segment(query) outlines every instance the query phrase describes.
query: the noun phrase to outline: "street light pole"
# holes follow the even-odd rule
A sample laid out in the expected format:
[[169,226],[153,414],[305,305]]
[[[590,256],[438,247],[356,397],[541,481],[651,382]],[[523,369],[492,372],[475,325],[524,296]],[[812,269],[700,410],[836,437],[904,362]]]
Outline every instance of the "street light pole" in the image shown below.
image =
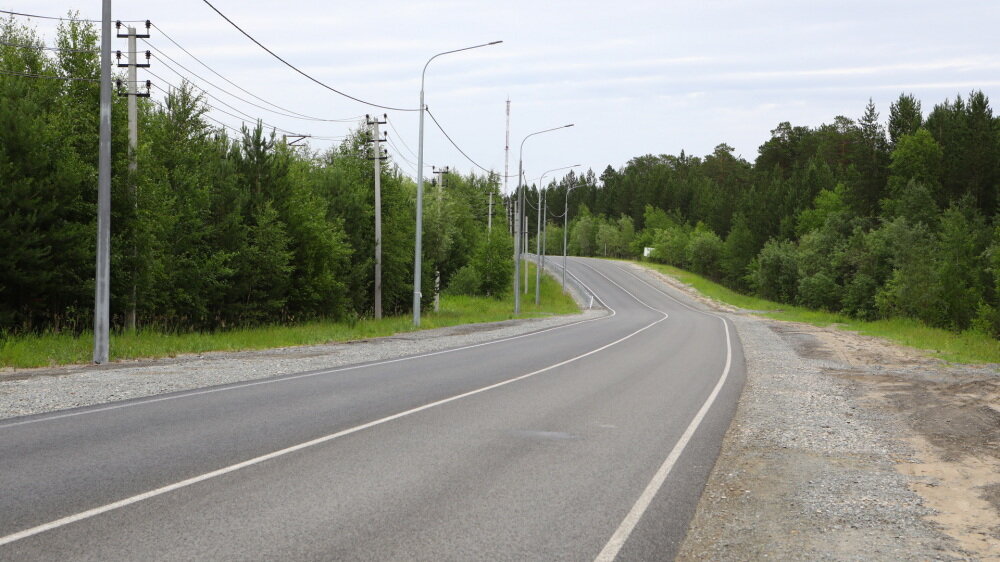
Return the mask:
[[544,235],[543,221],[544,177],[551,172],[578,167],[580,164],[549,170],[543,173],[539,181],[538,212],[538,217],[536,229],[536,253],[537,259],[535,297],[535,303],[537,307],[540,303],[540,291],[541,275],[544,262],[544,257],[542,251],[542,238]]
[[568,219],[568,201],[571,191],[575,188],[580,186],[582,184],[578,184],[568,187],[564,202],[565,202],[564,209],[564,234],[563,257],[562,280],[562,287],[565,292],[566,280],[567,254],[567,241]]
[[567,125],[534,132],[525,136],[520,145],[519,153],[518,176],[518,190],[519,194],[518,201],[520,211],[517,214],[517,230],[515,238],[514,259],[515,268],[513,285],[515,304],[514,313],[519,315],[520,311],[519,273],[521,248],[520,240],[522,233],[522,214],[525,202],[524,198],[523,175],[523,149],[525,141],[530,137],[547,132],[553,131],[574,126],[574,124],[567,124]]
[[421,277],[422,241],[423,168],[424,114],[425,113],[424,92],[426,70],[431,61],[440,56],[444,55],[502,43],[501,40],[488,43],[442,52],[433,56],[426,62],[421,75],[421,86],[419,98],[419,131],[417,175],[416,222],[413,297],[413,323],[415,327],[420,327]]

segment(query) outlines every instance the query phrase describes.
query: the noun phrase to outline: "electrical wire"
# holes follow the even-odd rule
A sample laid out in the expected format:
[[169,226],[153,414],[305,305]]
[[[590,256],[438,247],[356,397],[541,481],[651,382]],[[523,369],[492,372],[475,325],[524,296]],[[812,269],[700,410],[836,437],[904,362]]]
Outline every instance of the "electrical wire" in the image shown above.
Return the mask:
[[[75,21],[95,23],[102,23],[103,20],[71,18],[48,16],[23,13],[6,10],[0,10],[0,13],[31,18],[65,21]],[[147,20],[117,20],[126,23],[141,23]]]
[[249,91],[222,75],[204,62],[178,43],[159,27],[153,23],[152,27],[156,29],[161,34],[172,43],[204,67],[217,76],[239,90],[262,102],[281,110],[308,120],[332,122],[353,122],[358,120],[363,116],[358,116],[351,118],[337,119],[316,117],[301,113],[291,110],[269,101]]
[[[231,131],[237,135],[242,135],[243,131],[221,121],[207,114],[202,114],[201,117],[213,122],[220,126],[222,129]],[[321,137],[314,137],[310,135],[304,135],[290,134],[286,136],[302,136],[311,139],[326,140],[330,140],[333,138]],[[158,100],[152,100],[155,104],[165,111],[167,110],[166,105]],[[239,117],[217,109],[205,104],[210,109],[221,112],[232,117],[239,119]],[[165,93],[169,93],[169,91],[161,87],[155,85],[152,87],[156,88]]]
[[[224,114],[244,122],[248,120],[255,122],[260,122],[262,126],[279,131],[285,134],[297,136],[303,136],[298,133],[284,129],[275,125],[265,122],[258,118],[234,108],[223,102],[221,103],[242,114],[242,116],[231,113],[207,103],[203,102],[210,109]],[[180,89],[178,87],[147,69],[150,74],[165,84],[175,89]],[[193,84],[192,87],[197,88],[207,95],[211,96],[210,93]],[[156,87],[165,93],[170,92],[161,87]]]
[[386,116],[386,120],[389,124],[392,129],[396,134],[400,141],[409,153],[415,158],[417,158],[417,154],[410,148],[403,138],[403,135],[395,127],[391,119]]
[[402,160],[392,159],[392,164],[398,168],[400,168],[400,161],[407,163],[408,171],[416,175],[416,165],[404,158],[402,158],[402,155],[398,153],[398,148],[395,154],[392,155],[398,157]]
[[[200,80],[228,95],[249,105],[286,117],[297,119],[304,119],[291,113],[286,113],[265,107],[240,97],[204,78],[183,65],[156,47],[150,42],[143,40],[146,45],[153,49],[156,53],[170,61]],[[159,62],[179,75],[179,73],[161,60]],[[350,122],[350,120],[337,121],[340,122]]]
[[31,73],[24,73],[2,70],[0,70],[0,74],[6,75],[26,77],[48,79],[52,79],[70,81],[100,82],[100,79],[85,78],[64,76],[35,74]]
[[23,48],[35,50],[44,50],[66,52],[89,53],[99,53],[99,49],[74,49],[55,47],[51,47],[43,45],[36,45],[12,43],[4,41],[0,41],[0,45],[2,45],[19,48]]
[[394,111],[418,111],[418,109],[410,108],[401,108],[382,105],[373,103],[350,95],[330,86],[306,73],[290,63],[272,51],[241,28],[207,0],[202,1],[231,25],[256,44],[285,65],[317,84],[339,95],[366,105]]
[[388,143],[394,150],[399,158],[405,161],[411,165],[415,169],[417,165],[413,161],[405,157],[401,152],[398,146],[392,141],[390,137],[385,137]]
[[[182,79],[187,81],[192,86],[223,105],[242,115],[243,117],[237,116],[215,107],[212,108],[220,112],[242,120],[247,119],[254,121],[259,121],[266,126],[283,132],[289,134],[297,135],[299,134],[268,123],[257,117],[244,112],[222,100],[198,85],[192,82],[186,77],[168,65],[160,61],[162,65],[176,74]],[[171,87],[178,88],[168,81],[146,68],[148,73]]]
[[459,152],[474,165],[487,173],[492,174],[495,172],[484,167],[479,164],[465,153],[454,141],[443,128],[428,108],[424,109],[431,118],[434,123],[437,127],[452,145]]

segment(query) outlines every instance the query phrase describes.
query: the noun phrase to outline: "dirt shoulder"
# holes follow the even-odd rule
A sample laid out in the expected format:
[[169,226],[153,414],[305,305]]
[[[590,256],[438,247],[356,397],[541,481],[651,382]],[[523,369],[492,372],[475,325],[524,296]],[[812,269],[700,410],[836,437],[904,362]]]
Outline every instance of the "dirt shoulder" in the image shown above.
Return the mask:
[[648,272],[682,291],[728,315],[740,334],[747,362],[747,382],[740,404],[679,555],[678,560],[745,560],[749,559],[842,560],[958,559],[1000,560],[1000,370],[997,365],[977,366],[950,364],[884,340],[830,328],[772,320],[708,300],[673,278]]

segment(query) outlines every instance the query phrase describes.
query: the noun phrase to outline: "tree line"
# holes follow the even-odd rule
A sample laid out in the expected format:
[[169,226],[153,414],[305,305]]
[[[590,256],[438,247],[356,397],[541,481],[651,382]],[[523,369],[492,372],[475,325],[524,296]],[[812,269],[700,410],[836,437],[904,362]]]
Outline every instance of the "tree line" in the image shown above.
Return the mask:
[[[194,88],[184,84],[159,103],[139,99],[138,172],[129,175],[125,99],[116,97],[113,106],[113,147],[111,293],[113,326],[121,328],[133,308],[140,326],[168,330],[202,330],[323,318],[349,319],[372,314],[374,295],[374,169],[368,129],[362,121],[339,146],[320,152],[290,146],[259,123],[232,134],[208,121],[206,104]],[[92,24],[69,20],[59,27],[54,56],[48,53],[34,31],[9,19],[0,26],[0,240],[0,333],[90,329],[93,316],[97,179],[99,75],[98,36]],[[502,225],[487,236],[488,198],[501,202],[497,175],[447,174],[443,186],[428,185],[425,202],[422,287],[432,288],[438,272],[445,287],[456,272],[489,281],[512,265],[510,239]],[[382,301],[385,314],[405,314],[412,306],[416,184],[392,164],[382,167]],[[465,284],[465,291],[498,295],[503,287],[494,281]],[[423,304],[433,300],[433,290],[424,290]],[[77,80],[44,79],[37,76],[73,77]]]
[[1000,220],[997,203],[1000,186],[1000,119],[994,117],[987,96],[979,90],[937,104],[925,115],[917,98],[903,93],[891,104],[885,125],[871,100],[858,119],[841,116],[815,128],[779,123],[751,163],[734,155],[734,148],[722,143],[703,158],[684,154],[635,157],[620,169],[606,168],[600,177],[570,175],[545,187],[548,196],[561,210],[569,185],[578,184],[571,194],[570,251],[579,255],[637,257],[652,247],[651,260],[686,268],[738,290],[781,302],[838,312],[862,319],[908,317],[951,330],[975,329],[1000,336]]

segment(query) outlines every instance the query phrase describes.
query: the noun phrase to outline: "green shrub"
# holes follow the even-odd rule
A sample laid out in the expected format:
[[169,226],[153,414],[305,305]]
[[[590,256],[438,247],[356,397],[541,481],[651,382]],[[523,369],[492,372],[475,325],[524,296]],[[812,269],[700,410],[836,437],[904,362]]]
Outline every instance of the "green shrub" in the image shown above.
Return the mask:
[[798,304],[811,308],[821,309],[829,311],[835,311],[839,309],[842,295],[842,289],[833,278],[823,272],[815,274],[801,279],[798,284],[797,295]]
[[447,289],[448,294],[474,296],[480,294],[482,284],[480,279],[480,275],[472,265],[465,265],[453,274]]
[[750,277],[753,285],[758,295],[767,299],[787,303],[794,303],[798,285],[798,278],[797,247],[790,241],[778,241],[772,239],[762,249],[750,267],[751,271]]

